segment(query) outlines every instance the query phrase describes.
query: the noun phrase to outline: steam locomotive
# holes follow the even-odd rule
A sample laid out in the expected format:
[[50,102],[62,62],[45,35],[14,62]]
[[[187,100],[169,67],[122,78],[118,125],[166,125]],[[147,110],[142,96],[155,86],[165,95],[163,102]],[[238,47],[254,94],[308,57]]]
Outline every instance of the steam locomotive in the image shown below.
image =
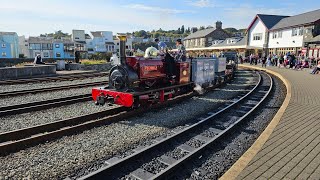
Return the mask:
[[116,104],[128,107],[138,107],[142,105],[150,105],[156,103],[163,102],[175,96],[194,91],[195,87],[202,89],[202,90],[214,85],[218,82],[219,73],[223,78],[229,78],[232,74],[225,75],[226,69],[226,58],[206,59],[200,59],[188,60],[185,62],[176,62],[173,57],[167,53],[166,56],[149,56],[141,57],[127,56],[125,51],[126,47],[126,36],[118,33],[118,37],[120,41],[120,63],[112,67],[109,73],[109,87],[98,87],[92,89],[92,95],[93,99],[97,105],[112,104]]

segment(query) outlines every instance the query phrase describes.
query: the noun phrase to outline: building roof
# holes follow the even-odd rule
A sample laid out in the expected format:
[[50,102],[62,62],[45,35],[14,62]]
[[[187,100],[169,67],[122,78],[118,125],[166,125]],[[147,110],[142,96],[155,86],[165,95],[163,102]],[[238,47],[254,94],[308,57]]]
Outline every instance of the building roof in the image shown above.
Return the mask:
[[53,42],[53,38],[51,37],[29,37],[29,38],[28,42],[31,43],[52,43]]
[[320,42],[320,35],[318,35],[309,40],[306,40],[306,42]]
[[248,28],[247,27],[247,32],[250,28],[251,30],[252,25],[253,25],[257,18],[259,18],[268,30],[272,28],[275,25],[282,19],[290,16],[271,15],[263,14],[257,14],[256,16],[250,24]]
[[197,32],[192,33],[183,40],[191,39],[200,38],[204,37],[208,35],[217,29],[215,28],[210,28],[202,30],[195,31]]
[[56,43],[62,43],[71,44],[74,42],[70,39],[54,39],[53,42]]
[[106,45],[115,45],[114,42],[105,42]]
[[[231,38],[227,38],[220,43],[216,44],[215,44],[209,47],[220,47],[224,46],[222,47],[229,46],[237,46],[246,45],[246,37],[235,37]],[[234,43],[229,43],[228,45],[228,40],[234,40]]]
[[95,32],[91,32],[92,36],[95,37],[103,37],[103,35],[101,31],[97,31]]
[[297,15],[285,18],[279,21],[276,25],[271,28],[271,30],[281,29],[283,28],[296,26],[300,25],[311,24],[319,20],[320,18],[320,9],[312,11]]
[[17,33],[15,32],[0,32],[0,35],[17,35]]

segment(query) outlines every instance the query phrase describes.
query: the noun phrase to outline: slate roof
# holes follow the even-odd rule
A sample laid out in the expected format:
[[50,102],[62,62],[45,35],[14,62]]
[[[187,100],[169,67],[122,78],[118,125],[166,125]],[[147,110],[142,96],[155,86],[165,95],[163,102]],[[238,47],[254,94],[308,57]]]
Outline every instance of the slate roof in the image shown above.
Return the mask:
[[92,37],[103,37],[102,34],[102,32],[101,31],[97,31],[96,32],[92,32],[90,33],[94,36]]
[[206,36],[216,30],[216,28],[210,28],[202,30],[195,31],[197,32],[192,33],[188,36],[185,38],[183,39],[185,40],[190,39],[201,38]]
[[276,25],[271,28],[271,30],[281,29],[283,28],[295,26],[307,24],[313,23],[319,20],[320,18],[320,9],[312,11],[297,15],[285,18],[279,21]]
[[306,42],[320,42],[320,35],[318,35],[309,40],[306,40]]
[[[217,47],[232,46],[237,46],[246,45],[246,37],[235,37],[233,38],[228,38],[224,40],[220,43],[212,45],[211,47]],[[229,43],[228,45],[227,41],[231,39],[235,40],[235,43]]]
[[273,15],[257,14],[261,20],[265,25],[268,28],[266,29],[270,29],[274,26],[280,21],[285,18],[289,17],[290,16],[285,16]]
[[17,33],[15,32],[0,32],[0,35],[17,35]]
[[29,37],[29,38],[28,42],[31,43],[52,43],[53,42],[53,38],[51,37]]

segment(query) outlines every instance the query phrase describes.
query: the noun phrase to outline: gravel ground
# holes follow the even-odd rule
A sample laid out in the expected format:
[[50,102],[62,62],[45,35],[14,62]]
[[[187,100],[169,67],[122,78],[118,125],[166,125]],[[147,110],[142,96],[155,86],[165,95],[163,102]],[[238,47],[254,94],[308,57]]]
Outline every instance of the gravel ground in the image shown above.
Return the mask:
[[190,179],[194,180],[205,179],[217,179],[223,175],[236,161],[254,142],[266,127],[277,112],[280,106],[281,106],[286,95],[286,89],[282,82],[277,78],[273,76],[275,86],[269,99],[260,106],[254,114],[247,118],[247,122],[243,124],[228,135],[224,136],[226,137],[223,142],[220,146],[213,146],[202,154],[201,158],[198,159],[189,164],[190,165],[176,172],[179,172],[179,174],[171,178],[178,179]]
[[0,93],[5,92],[18,91],[30,89],[48,88],[51,87],[64,86],[68,85],[81,84],[93,82],[97,82],[106,81],[107,79],[107,77],[96,77],[94,78],[89,78],[81,80],[64,81],[50,82],[46,82],[32,83],[24,84],[6,85],[1,85],[0,88]]
[[106,110],[110,108],[109,106],[97,106],[91,101],[88,102],[78,103],[61,107],[44,110],[20,114],[18,115],[13,115],[2,117],[0,117],[0,133],[6,132],[14,130],[20,129],[52,122],[74,117],[80,116],[101,111]]
[[40,93],[24,95],[11,97],[3,98],[0,99],[0,107],[5,106],[10,106],[14,105],[27,103],[39,101],[43,101],[47,100],[52,99],[67,97],[79,95],[90,94],[93,87],[86,87],[84,88],[78,88],[66,90],[62,90],[49,92]]
[[236,79],[234,83],[219,89],[223,91],[216,90],[200,97],[195,97],[181,103],[156,111],[144,114],[138,117],[134,117],[117,123],[89,130],[77,135],[64,137],[56,141],[36,146],[4,157],[0,157],[1,164],[0,165],[0,178],[9,179],[19,179],[23,178],[40,179],[59,179],[64,178],[70,174],[76,176],[86,174],[104,165],[105,161],[114,156],[122,156],[126,151],[142,145],[147,144],[155,138],[165,134],[172,128],[186,123],[193,117],[199,114],[202,114],[223,104],[238,95],[240,91],[229,91],[229,89],[237,90],[245,88],[242,86],[234,86],[233,84],[242,83],[254,83],[251,81],[238,80]]

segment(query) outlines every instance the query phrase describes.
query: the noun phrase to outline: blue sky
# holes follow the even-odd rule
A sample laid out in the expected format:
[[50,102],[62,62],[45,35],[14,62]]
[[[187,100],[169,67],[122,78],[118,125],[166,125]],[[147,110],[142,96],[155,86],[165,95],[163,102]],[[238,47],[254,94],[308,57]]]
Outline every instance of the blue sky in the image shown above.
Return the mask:
[[114,33],[121,32],[130,32],[143,29],[148,30],[157,29],[161,28],[167,30],[172,29],[176,29],[182,25],[186,27],[194,27],[213,25],[218,20],[223,21],[223,27],[247,28],[256,13],[267,14],[293,15],[302,13],[320,8],[320,3],[316,0],[266,0],[253,1],[247,0],[149,0],[93,0],[89,1],[81,0],[74,1],[58,0],[2,0],[0,8],[0,31],[15,31],[20,35],[35,36],[41,33],[52,32],[59,30],[70,33],[72,29],[85,29],[87,32],[99,30],[113,31]]

